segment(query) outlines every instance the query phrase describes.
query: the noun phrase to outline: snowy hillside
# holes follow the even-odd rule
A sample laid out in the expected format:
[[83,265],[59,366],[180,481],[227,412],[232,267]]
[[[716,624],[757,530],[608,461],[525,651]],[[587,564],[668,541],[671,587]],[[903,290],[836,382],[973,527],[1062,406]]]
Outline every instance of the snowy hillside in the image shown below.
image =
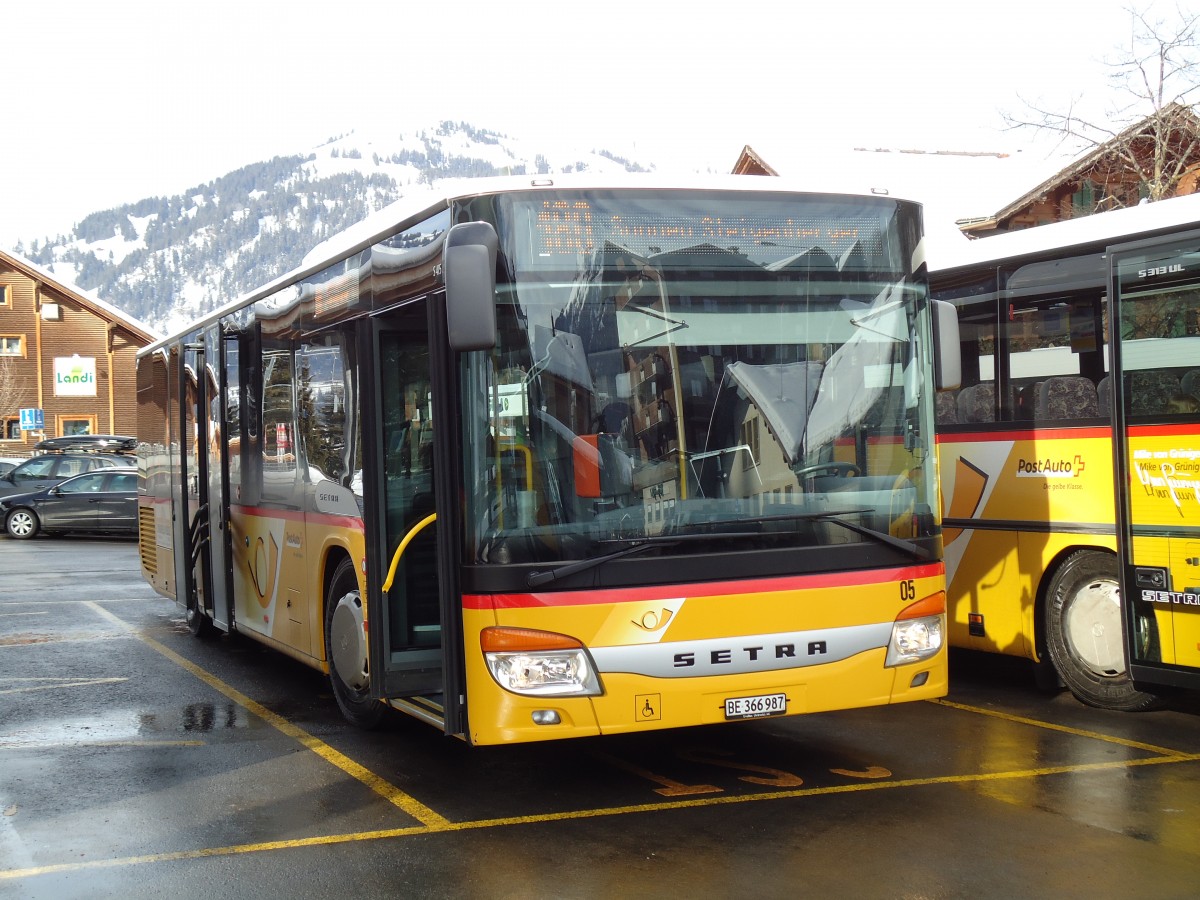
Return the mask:
[[642,171],[654,169],[598,148],[549,152],[508,137],[462,123],[444,122],[433,128],[400,135],[349,134],[335,137],[310,152],[253,164],[172,197],[154,197],[87,216],[70,235],[13,249],[62,280],[79,286],[165,333],[298,265],[309,248],[393,201],[426,190],[440,179],[515,174]]

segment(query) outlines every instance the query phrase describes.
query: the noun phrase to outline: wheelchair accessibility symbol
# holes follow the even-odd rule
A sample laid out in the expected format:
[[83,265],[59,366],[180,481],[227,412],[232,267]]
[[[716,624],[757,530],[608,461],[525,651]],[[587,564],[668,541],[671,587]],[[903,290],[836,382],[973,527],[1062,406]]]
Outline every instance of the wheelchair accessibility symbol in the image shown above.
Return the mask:
[[657,721],[661,719],[661,694],[644,694],[635,696],[635,720],[640,721]]

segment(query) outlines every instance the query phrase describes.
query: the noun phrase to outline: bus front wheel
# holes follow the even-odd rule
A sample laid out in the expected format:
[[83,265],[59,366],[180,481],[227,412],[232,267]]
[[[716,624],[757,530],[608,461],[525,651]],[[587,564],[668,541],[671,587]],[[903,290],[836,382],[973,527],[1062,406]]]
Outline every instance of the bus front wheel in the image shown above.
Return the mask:
[[370,689],[363,605],[352,561],[344,557],[335,569],[325,601],[325,639],[331,687],[339,708],[346,719],[358,727],[368,729],[377,727],[383,719],[384,704],[370,696]]
[[1153,708],[1159,703],[1156,696],[1136,689],[1128,674],[1125,662],[1123,621],[1116,558],[1108,554],[1089,550],[1080,550],[1068,557],[1056,570],[1047,589],[1045,619],[1047,649],[1060,677],[1075,697],[1085,704],[1100,708],[1127,711],[1139,711]]

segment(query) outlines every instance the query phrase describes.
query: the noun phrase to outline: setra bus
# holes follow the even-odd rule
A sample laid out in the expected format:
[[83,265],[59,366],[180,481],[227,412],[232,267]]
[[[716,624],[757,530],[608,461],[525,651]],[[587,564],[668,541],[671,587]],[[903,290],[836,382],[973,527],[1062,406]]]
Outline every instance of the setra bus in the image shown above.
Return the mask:
[[1085,704],[1133,711],[1155,705],[1154,685],[1200,686],[1200,503],[1196,502],[1200,448],[1200,196],[1189,196],[984,238],[939,261],[930,275],[934,297],[956,305],[960,322],[962,382],[959,392],[939,395],[938,426],[944,498],[950,645],[1021,656],[1035,661],[1043,683],[1063,683]]
[[294,270],[143,350],[138,365],[141,565],[152,587],[181,606],[194,632],[236,630],[327,673],[344,717],[370,728],[390,705],[477,745],[616,733],[918,700],[945,694],[944,585],[934,446],[934,317],[940,308],[942,345],[958,350],[952,306],[930,304],[925,277],[920,207],[885,195],[797,193],[743,177],[669,186],[636,178],[608,184],[557,177],[468,182],[460,192],[401,201],[317,248]]

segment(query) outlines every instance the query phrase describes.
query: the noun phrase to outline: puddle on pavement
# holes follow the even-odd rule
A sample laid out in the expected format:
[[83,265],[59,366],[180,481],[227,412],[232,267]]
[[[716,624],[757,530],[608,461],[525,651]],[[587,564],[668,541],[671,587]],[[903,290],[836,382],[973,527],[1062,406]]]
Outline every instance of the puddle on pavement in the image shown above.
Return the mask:
[[0,747],[12,748],[154,742],[218,731],[263,727],[264,723],[233,702],[189,704],[176,713],[139,713],[127,710],[36,723],[9,731],[0,731]]

